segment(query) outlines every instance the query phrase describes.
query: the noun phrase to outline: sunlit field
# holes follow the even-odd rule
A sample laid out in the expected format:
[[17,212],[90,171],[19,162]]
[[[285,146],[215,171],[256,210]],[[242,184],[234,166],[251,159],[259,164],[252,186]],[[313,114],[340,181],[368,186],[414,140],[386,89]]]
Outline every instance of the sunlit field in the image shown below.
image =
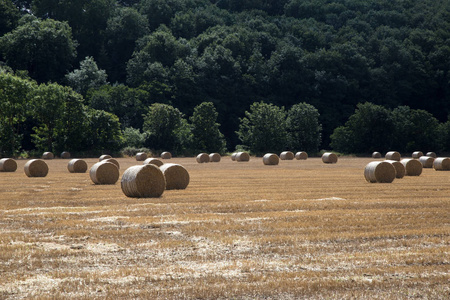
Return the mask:
[[[340,157],[337,164],[323,164],[320,158],[310,158],[305,161],[280,161],[279,166],[264,166],[261,158],[252,157],[250,162],[236,162],[224,156],[220,163],[197,164],[195,158],[172,158],[170,162],[182,164],[189,172],[191,180],[187,190],[165,191],[161,198],[127,198],[121,191],[120,180],[114,185],[94,185],[87,174],[72,174],[67,171],[68,160],[56,159],[47,161],[50,173],[44,178],[27,178],[23,170],[26,160],[19,160],[17,172],[0,174],[0,299],[250,299],[449,299],[450,295],[450,238],[450,173],[425,168],[419,177],[405,177],[388,184],[369,184],[364,179],[364,167],[372,158]],[[120,158],[121,174],[129,167],[141,163],[132,158]],[[99,159],[86,159],[90,168]]]

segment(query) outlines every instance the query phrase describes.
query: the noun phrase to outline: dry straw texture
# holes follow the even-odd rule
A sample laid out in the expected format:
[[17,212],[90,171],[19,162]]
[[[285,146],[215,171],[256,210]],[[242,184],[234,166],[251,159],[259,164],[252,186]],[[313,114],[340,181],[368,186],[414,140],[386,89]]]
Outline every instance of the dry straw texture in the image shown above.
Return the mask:
[[119,178],[119,170],[116,165],[110,162],[103,161],[95,164],[91,167],[89,174],[92,181],[96,184],[115,184]]
[[204,153],[201,153],[197,155],[196,160],[199,163],[206,163],[210,162],[210,158],[208,154]]
[[160,167],[161,170],[164,175],[166,183],[166,190],[179,189],[186,189],[190,181],[190,177],[188,172],[182,165],[169,163],[171,164],[165,164]]
[[25,164],[24,169],[25,174],[29,177],[43,177],[47,176],[49,170],[48,166],[43,160],[37,159],[32,159]]
[[120,165],[118,161],[116,159],[112,158],[109,158],[102,161],[107,162],[114,164],[118,169],[120,169]]
[[278,155],[272,153],[268,153],[263,156],[263,161],[264,165],[278,165],[279,163],[279,159]]
[[307,152],[301,151],[300,151],[295,154],[295,158],[298,160],[305,160],[309,157],[308,156]]
[[448,170],[450,170],[450,158],[446,157],[439,157],[434,160],[433,166],[435,170],[443,171]]
[[421,175],[423,168],[422,164],[420,161],[413,159],[403,159],[400,161],[405,167],[405,176],[417,176]]
[[394,167],[396,171],[396,178],[400,179],[404,177],[406,172],[405,167],[401,162],[393,160],[386,160],[386,162],[391,163]]
[[161,158],[164,159],[171,159],[172,157],[171,153],[166,151],[167,152],[162,152],[161,154]]
[[420,151],[416,151],[412,153],[412,158],[418,159],[419,158],[422,156],[423,156],[423,152]]
[[231,159],[233,161],[237,160],[236,159],[236,155],[237,157],[238,152],[234,152],[233,154],[232,152]]
[[2,158],[4,159],[0,159],[0,172],[15,172],[17,169],[17,164],[15,160],[10,158]]
[[280,154],[280,159],[283,160],[293,160],[295,156],[293,152],[289,151],[285,151]]
[[221,161],[221,157],[219,153],[211,153],[210,155],[209,153],[210,162],[219,162]]
[[54,159],[54,154],[51,152],[44,152],[42,156],[42,159],[48,159],[46,160]]
[[110,155],[102,155],[99,157],[99,161],[101,161],[112,158]]
[[430,156],[431,157],[436,158],[437,156],[435,152],[428,152],[427,151],[426,156]]
[[163,165],[164,163],[160,160],[156,158],[147,158],[144,162],[143,164],[145,165],[146,164],[151,164],[155,165],[159,167]]
[[399,161],[401,160],[401,156],[399,152],[395,151],[390,151],[386,153],[385,158],[387,160],[392,160]]
[[395,179],[396,175],[396,171],[393,165],[385,161],[377,161],[367,164],[364,171],[365,180],[371,183],[391,183]]
[[87,162],[81,159],[73,159],[71,160],[70,160],[67,167],[69,172],[72,173],[85,173],[87,170],[88,167]]
[[61,156],[62,159],[68,159],[72,156],[71,155],[69,152],[65,151],[63,151],[60,156]]
[[129,197],[142,198],[147,198],[160,197],[163,193],[166,187],[164,175],[157,165],[149,164],[144,165],[132,166],[126,170],[122,176],[121,183],[121,188],[124,194]]
[[338,159],[337,155],[333,153],[329,152],[322,154],[322,161],[325,163],[337,163]]
[[379,152],[373,152],[372,154],[372,158],[381,158],[381,153]]
[[236,161],[241,162],[248,162],[250,159],[250,155],[246,152],[238,152],[236,156]]
[[147,153],[143,152],[138,152],[136,155],[136,160],[139,161],[145,161],[147,158]]
[[422,164],[423,168],[433,168],[433,163],[435,159],[435,158],[428,156],[420,156],[419,159],[420,163]]

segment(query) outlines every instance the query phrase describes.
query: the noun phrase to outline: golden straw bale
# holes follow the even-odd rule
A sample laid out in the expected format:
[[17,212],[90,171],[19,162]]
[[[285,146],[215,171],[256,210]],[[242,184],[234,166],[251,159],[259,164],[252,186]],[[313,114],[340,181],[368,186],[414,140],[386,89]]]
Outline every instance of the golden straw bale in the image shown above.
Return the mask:
[[305,160],[309,157],[308,156],[307,152],[301,151],[300,151],[295,154],[295,158],[298,160]]
[[153,164],[147,164],[141,165],[133,166],[125,170],[122,176],[121,183],[121,188],[124,194],[129,197],[141,198],[145,198],[160,197],[163,193],[166,187],[165,178],[162,171],[159,168],[159,167]]
[[171,153],[166,151],[161,153],[161,158],[164,159],[171,159],[172,157]]
[[88,167],[87,162],[81,159],[73,159],[71,160],[70,160],[67,167],[69,172],[72,173],[85,173],[87,170]]
[[371,183],[390,183],[396,178],[396,173],[395,169],[393,165],[385,161],[374,161],[367,164],[364,171],[365,180]]
[[436,158],[437,156],[435,152],[428,152],[427,151],[426,156],[430,156],[431,157]]
[[63,151],[60,156],[62,159],[68,159],[72,156],[71,155],[69,152],[65,151]]
[[322,161],[325,163],[334,164],[332,163],[337,163],[338,159],[337,155],[333,153],[329,152],[322,154]]
[[376,151],[372,153],[372,158],[381,158],[381,153],[380,152],[376,152]]
[[438,171],[446,171],[450,170],[450,158],[446,157],[439,157],[434,160],[433,165],[434,169]]
[[0,159],[0,172],[15,172],[17,169],[17,163],[14,159],[10,158],[2,158],[4,159]]
[[42,160],[43,159],[49,160],[54,159],[54,154],[51,152],[44,152],[42,156]]
[[236,161],[241,162],[248,162],[250,159],[250,155],[246,152],[238,152],[236,156]]
[[236,155],[237,157],[238,152],[234,152],[233,154],[232,152],[231,159],[233,161],[237,160],[236,159]]
[[210,162],[219,162],[221,161],[221,157],[219,153],[211,153],[209,154]]
[[421,162],[417,160],[413,159],[403,159],[400,161],[405,167],[405,176],[418,176],[422,173],[423,167]]
[[279,163],[279,159],[278,155],[272,153],[268,153],[263,156],[263,161],[264,165],[278,165]]
[[285,151],[280,154],[280,159],[283,160],[293,160],[295,156],[293,152],[289,151]]
[[406,172],[405,167],[401,162],[394,160],[386,160],[386,162],[391,163],[394,167],[396,171],[396,178],[400,179],[404,177]]
[[435,159],[435,158],[428,156],[423,156],[419,157],[419,160],[422,164],[423,168],[433,168],[433,163]]
[[144,166],[146,164],[151,164],[155,165],[159,167],[164,164],[162,161],[156,158],[148,158],[143,162]]
[[47,164],[43,160],[39,159],[32,159],[25,164],[24,169],[25,174],[29,177],[43,177],[47,176],[49,169]]
[[145,161],[147,158],[147,153],[143,152],[138,152],[136,155],[136,161]]
[[106,155],[102,155],[99,157],[99,161],[101,161],[112,158],[110,155],[104,154]]
[[197,155],[196,160],[199,163],[208,163],[210,162],[210,158],[208,154],[204,153],[201,153]]
[[115,184],[119,178],[119,170],[115,164],[114,163],[105,161],[101,161],[93,165],[90,170],[89,174],[92,181],[96,184]]
[[102,161],[107,162],[113,163],[118,169],[120,169],[120,165],[118,161],[116,159],[112,158],[109,158]]
[[419,158],[422,156],[423,156],[423,152],[420,151],[416,151],[412,153],[412,158],[418,159]]
[[163,164],[160,168],[164,175],[166,182],[166,190],[179,189],[184,189],[189,185],[190,177],[188,172],[182,165],[170,163],[168,164]]
[[394,160],[399,161],[401,160],[401,156],[399,152],[395,151],[390,151],[386,153],[385,158],[387,160]]

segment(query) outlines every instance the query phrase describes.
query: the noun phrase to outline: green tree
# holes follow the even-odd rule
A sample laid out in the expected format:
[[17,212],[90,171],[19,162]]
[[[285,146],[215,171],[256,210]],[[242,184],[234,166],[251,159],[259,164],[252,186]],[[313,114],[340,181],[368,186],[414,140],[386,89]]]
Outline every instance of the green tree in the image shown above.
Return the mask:
[[102,110],[90,109],[87,110],[88,124],[88,129],[86,132],[86,149],[101,151],[112,153],[119,150],[123,145],[123,137],[120,128],[119,118],[113,114]]
[[88,90],[92,88],[98,88],[102,86],[107,84],[107,75],[105,71],[99,69],[93,57],[87,57],[82,61],[80,63],[80,68],[73,71],[69,73],[65,76],[68,83],[75,91],[84,96],[86,96]]
[[219,131],[220,124],[216,123],[218,114],[212,102],[204,102],[194,108],[194,112],[190,119],[192,125],[193,145],[196,150],[203,152],[213,152],[224,153],[226,145],[223,134]]
[[322,127],[319,121],[319,117],[320,115],[317,109],[312,105],[305,103],[300,103],[292,106],[290,110],[287,112],[286,127],[288,133],[289,147],[293,150],[301,150],[309,152],[318,152],[321,141],[321,135]]
[[20,17],[20,13],[18,8],[14,6],[13,2],[9,0],[0,0],[0,36],[12,30],[18,25],[18,21]]
[[124,140],[124,147],[142,148],[144,145],[146,139],[146,135],[145,133],[141,133],[139,129],[137,129],[130,127],[126,127],[122,132],[122,133]]

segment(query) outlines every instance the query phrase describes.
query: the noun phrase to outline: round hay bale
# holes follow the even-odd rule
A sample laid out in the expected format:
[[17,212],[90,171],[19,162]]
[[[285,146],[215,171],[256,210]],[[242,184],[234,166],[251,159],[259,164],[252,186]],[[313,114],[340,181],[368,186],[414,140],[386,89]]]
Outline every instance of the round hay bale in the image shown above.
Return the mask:
[[219,162],[221,161],[221,157],[219,153],[211,153],[210,155],[209,153],[210,162]]
[[236,161],[236,157],[238,153],[239,152],[234,152],[233,154],[232,152],[231,159],[232,161]]
[[236,156],[236,161],[241,162],[248,162],[250,159],[250,155],[246,152],[238,152]]
[[106,155],[102,155],[99,157],[99,161],[101,161],[112,158],[110,155],[104,154]]
[[423,168],[433,168],[433,163],[435,159],[435,158],[428,156],[423,156],[419,157],[419,160],[422,165]]
[[420,151],[416,151],[412,153],[412,158],[418,159],[419,158],[422,156],[423,156],[423,152]]
[[70,160],[67,167],[69,172],[72,173],[84,173],[86,172],[88,167],[86,162],[84,160],[80,159],[73,159],[71,160]]
[[450,170],[450,158],[446,157],[439,157],[434,160],[433,165],[434,169],[438,171],[446,171]]
[[54,154],[51,152],[44,152],[42,156],[42,159],[51,160],[49,159],[54,159]]
[[308,156],[307,152],[301,151],[300,151],[295,154],[295,158],[298,160],[305,160],[309,157]]
[[124,194],[129,197],[142,198],[147,198],[160,197],[163,193],[166,187],[165,179],[163,173],[158,166],[151,164],[141,165],[133,166],[125,170],[122,176],[121,183],[121,188]]
[[437,156],[435,152],[428,152],[427,151],[426,156],[430,156],[431,157],[436,158]]
[[160,160],[156,158],[147,158],[144,162],[143,164],[145,165],[146,164],[152,164],[157,166],[158,167],[162,166],[164,163]]
[[322,154],[322,161],[325,163],[334,164],[332,163],[337,163],[338,159],[337,155],[333,153],[329,152]]
[[264,165],[278,165],[279,163],[279,159],[278,155],[272,153],[268,153],[263,156],[263,161]]
[[208,154],[204,153],[201,153],[197,155],[196,160],[199,163],[206,163],[210,162],[210,158]]
[[161,154],[161,158],[164,159],[171,159],[172,157],[171,153],[169,152],[162,152]]
[[395,169],[396,173],[396,178],[400,179],[404,177],[406,172],[405,167],[401,162],[393,160],[387,160],[385,161],[393,165]]
[[364,171],[365,180],[371,183],[391,183],[395,179],[396,175],[396,171],[393,165],[385,161],[377,161],[367,164]]
[[68,159],[72,156],[71,155],[69,152],[65,151],[63,151],[60,156],[61,156],[62,159]]
[[380,152],[376,152],[376,151],[372,153],[372,158],[381,158],[381,153]]
[[15,172],[17,169],[17,163],[14,159],[8,158],[2,158],[4,159],[0,159],[0,172]]
[[421,162],[417,160],[413,159],[403,159],[400,161],[405,167],[405,176],[419,176],[422,172],[423,167]]
[[115,159],[113,158],[109,158],[102,161],[112,163],[119,169],[120,169],[120,165],[118,161]]
[[90,170],[89,174],[92,181],[96,184],[115,184],[119,178],[119,170],[116,165],[110,162],[105,161],[101,161],[93,165]]
[[289,151],[285,151],[280,154],[280,159],[283,160],[293,160],[295,156],[293,152]]
[[399,161],[401,160],[401,156],[399,152],[395,151],[390,151],[386,153],[385,158],[387,160],[392,160]]
[[160,167],[161,170],[164,175],[166,182],[166,190],[179,189],[184,189],[189,185],[190,177],[188,172],[182,165],[170,163],[169,164],[165,164]]
[[47,164],[43,160],[39,159],[32,159],[25,164],[24,168],[25,174],[29,177],[43,177],[47,176],[49,169]]
[[136,155],[136,161],[145,161],[147,158],[147,153],[143,152],[138,152]]

